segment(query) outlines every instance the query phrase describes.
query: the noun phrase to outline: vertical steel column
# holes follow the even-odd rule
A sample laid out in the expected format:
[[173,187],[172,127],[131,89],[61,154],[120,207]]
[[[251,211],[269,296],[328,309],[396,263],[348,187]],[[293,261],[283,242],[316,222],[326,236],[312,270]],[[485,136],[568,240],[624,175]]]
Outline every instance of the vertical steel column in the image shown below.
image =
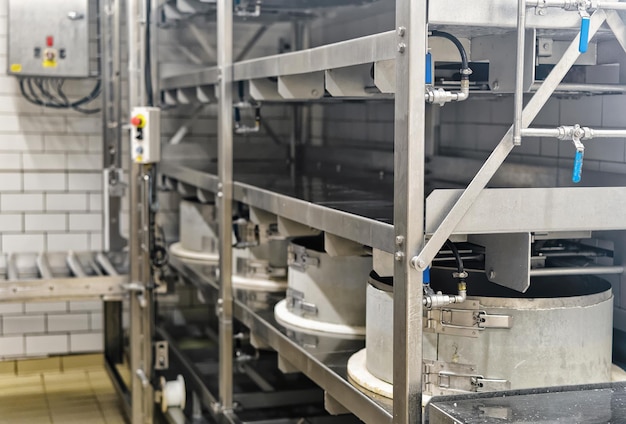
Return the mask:
[[220,256],[219,260],[220,278],[220,298],[218,302],[219,330],[219,394],[221,407],[224,412],[232,411],[233,403],[233,301],[232,278],[232,195],[233,173],[233,84],[232,66],[233,56],[233,0],[222,0],[217,3],[218,66],[220,70],[218,130],[218,163],[219,189],[217,197],[219,228]]
[[394,223],[396,240],[394,279],[393,408],[393,423],[421,423],[422,365],[422,274],[411,267],[409,259],[422,249],[424,242],[424,171],[425,149],[425,73],[427,46],[427,0],[396,0],[396,34],[397,41],[395,113]]
[[[132,287],[130,298],[130,366],[132,377],[131,390],[132,424],[151,424],[153,420],[154,394],[150,381],[152,373],[153,296],[151,285],[150,249],[150,206],[149,185],[154,182],[149,179],[150,166],[131,163],[130,190],[130,230],[129,234],[130,262],[130,279]],[[128,11],[127,16],[129,56],[129,110],[136,106],[147,105],[146,75],[145,77],[147,42],[146,35],[147,13],[147,0],[127,0]]]
[[[295,184],[296,171],[301,168],[301,146],[307,143],[309,137],[310,125],[310,106],[302,104],[294,104],[292,107],[292,124],[290,140],[289,156],[292,182]],[[291,41],[292,51],[298,51],[310,48],[310,26],[308,22],[297,20],[292,23],[292,39]]]
[[[127,241],[121,236],[120,217],[123,192],[121,149],[122,136],[121,113],[121,6],[119,0],[100,0],[99,5],[101,69],[102,91],[103,153],[103,244],[102,248],[106,251],[121,252]],[[104,301],[104,357],[112,368],[123,362],[123,347],[124,337],[122,327],[122,301]]]
[[102,109],[103,129],[103,168],[104,172],[103,213],[103,247],[105,251],[121,252],[126,245],[126,240],[121,236],[120,221],[121,206],[124,189],[122,178],[122,162],[121,157],[122,135],[121,112],[121,48],[120,44],[121,34],[121,13],[120,0],[100,0],[99,4],[101,67],[102,91],[103,105]]

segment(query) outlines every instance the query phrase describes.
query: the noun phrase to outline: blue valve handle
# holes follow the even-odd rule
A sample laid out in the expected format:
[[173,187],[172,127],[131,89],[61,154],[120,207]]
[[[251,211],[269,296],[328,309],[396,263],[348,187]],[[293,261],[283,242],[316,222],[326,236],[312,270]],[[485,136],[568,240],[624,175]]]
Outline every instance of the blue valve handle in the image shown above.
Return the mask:
[[579,47],[579,53],[586,53],[588,49],[589,39],[590,17],[584,15],[581,20],[580,34]]
[[426,75],[425,80],[426,84],[432,84],[433,80],[432,69],[432,56],[430,52],[429,51],[426,55]]
[[430,284],[431,280],[430,273],[430,267],[427,267],[423,272],[423,284]]
[[572,183],[577,183],[581,182],[584,151],[579,151],[577,150],[576,152],[573,170],[572,179]]

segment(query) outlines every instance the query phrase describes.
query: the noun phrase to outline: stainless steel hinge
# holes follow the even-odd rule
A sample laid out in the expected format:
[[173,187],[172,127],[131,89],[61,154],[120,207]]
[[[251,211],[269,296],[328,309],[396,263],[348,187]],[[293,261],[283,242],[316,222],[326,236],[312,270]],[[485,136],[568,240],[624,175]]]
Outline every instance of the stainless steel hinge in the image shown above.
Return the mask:
[[450,308],[451,307],[430,310],[426,312],[425,326],[427,331],[445,334],[470,337],[478,337],[480,332],[490,328],[496,328],[507,329],[512,327],[512,317],[508,315],[502,315],[490,314],[483,310],[479,309],[479,301],[469,300]]
[[477,372],[475,366],[466,364],[450,363],[439,361],[433,361],[425,360],[423,371],[423,388],[424,392],[435,395],[441,395],[452,394],[462,392],[481,392],[502,390],[506,390],[510,388],[510,381],[503,379],[487,378]]
[[318,309],[316,305],[305,301],[304,298],[304,293],[290,288],[288,288],[286,293],[286,297],[287,307],[289,311],[297,315],[303,316],[304,315],[312,316],[317,316],[318,312]]

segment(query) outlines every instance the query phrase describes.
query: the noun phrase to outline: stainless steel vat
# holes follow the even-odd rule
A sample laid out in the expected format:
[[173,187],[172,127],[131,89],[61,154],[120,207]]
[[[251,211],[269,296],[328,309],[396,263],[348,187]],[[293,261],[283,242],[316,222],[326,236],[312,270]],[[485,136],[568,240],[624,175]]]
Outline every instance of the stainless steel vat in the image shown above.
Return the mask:
[[[611,287],[607,281],[592,276],[570,277],[534,277],[530,289],[524,294],[487,282],[484,274],[472,273],[468,279],[468,301],[480,302],[479,312],[489,315],[510,316],[511,327],[476,329],[477,337],[453,335],[444,333],[424,333],[424,360],[442,364],[444,371],[425,376],[425,393],[435,395],[457,391],[462,385],[449,383],[453,380],[448,374],[460,373],[457,367],[466,366],[469,391],[487,391],[509,388],[514,389],[603,382],[610,381],[611,360],[613,298]],[[366,368],[372,375],[388,383],[393,383],[393,326],[392,321],[393,297],[392,286],[384,284],[379,279],[368,286],[367,303]],[[432,275],[433,288],[448,293],[454,293],[454,282],[447,271],[435,270]]]
[[372,267],[372,259],[370,255],[333,257],[325,252],[323,238],[319,237],[303,237],[292,240],[289,246],[289,269],[287,298],[281,306],[292,317],[291,324],[313,330],[351,334],[364,334],[365,316],[366,279]]

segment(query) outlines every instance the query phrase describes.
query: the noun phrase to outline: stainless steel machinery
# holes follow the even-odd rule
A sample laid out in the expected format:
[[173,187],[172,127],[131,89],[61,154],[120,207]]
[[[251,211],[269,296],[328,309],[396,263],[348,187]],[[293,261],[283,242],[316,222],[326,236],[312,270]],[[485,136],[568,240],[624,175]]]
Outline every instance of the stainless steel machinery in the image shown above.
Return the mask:
[[[569,383],[608,380],[612,291],[620,294],[624,280],[626,180],[622,166],[606,167],[596,155],[606,139],[626,139],[626,131],[617,119],[584,122],[606,96],[623,99],[626,29],[619,12],[626,4],[612,1],[460,0],[373,2],[330,2],[169,1],[162,5],[154,1],[129,0],[131,106],[161,105],[187,115],[180,134],[189,133],[193,120],[204,132],[194,142],[206,148],[206,157],[165,157],[158,165],[134,164],[131,176],[131,291],[129,349],[133,423],[150,422],[160,375],[172,381],[182,374],[192,401],[165,414],[181,421],[199,419],[247,422],[254,419],[308,420],[360,420],[371,423],[412,423],[422,421],[422,391],[437,394],[452,389],[471,391],[561,383],[559,375],[547,373],[546,379],[530,378],[538,368],[525,368],[532,354],[545,355],[554,364],[574,367]],[[393,399],[364,391],[348,377],[349,358],[364,348],[363,340],[300,333],[277,322],[273,308],[285,295],[234,288],[233,245],[234,211],[246,210],[272,224],[281,238],[324,233],[324,253],[339,259],[371,252],[376,273],[393,277],[393,290],[372,306],[387,310],[366,332],[382,327],[382,359],[365,366],[388,384]],[[171,268],[153,266],[163,247],[154,245],[153,219],[157,169],[167,186],[216,204],[219,246],[219,266],[171,259]],[[168,32],[182,56],[158,79],[154,61],[156,26]],[[556,318],[576,322],[598,347],[581,362],[569,353],[584,341],[549,331]],[[554,281],[591,286],[579,293],[558,290],[544,298],[535,286]],[[185,291],[213,314],[181,320]],[[444,268],[453,284],[438,286],[434,275]],[[511,333],[529,343],[528,349],[511,349]],[[616,306],[613,326],[623,327],[624,310]],[[478,273],[487,291],[473,292]],[[167,302],[181,313],[159,313]],[[440,356],[451,366],[437,369]],[[499,290],[508,290],[502,299],[491,295]],[[179,136],[174,144],[194,143]],[[557,155],[548,154],[556,143]]]
[[[468,297],[464,303],[429,312],[426,320],[423,355],[425,363],[424,394],[437,395],[597,383],[611,381],[611,352],[613,300],[610,284],[595,277],[537,277],[526,293],[515,292],[489,283],[478,274],[468,276]],[[357,353],[350,360],[347,370],[354,381],[365,388],[390,397],[393,381],[393,355],[391,350],[393,335],[391,317],[393,309],[393,287],[390,279],[372,275],[368,288],[368,313],[366,350]],[[432,276],[434,289],[443,289],[451,278],[448,272],[438,270]]]
[[278,322],[287,327],[294,327],[302,332],[309,330],[320,332],[344,334],[350,336],[363,336],[365,332],[365,288],[362,283],[362,278],[369,273],[372,266],[371,255],[366,253],[333,257],[325,252],[323,236],[297,238],[291,241],[289,248],[289,282],[285,299],[275,306],[275,315]]

